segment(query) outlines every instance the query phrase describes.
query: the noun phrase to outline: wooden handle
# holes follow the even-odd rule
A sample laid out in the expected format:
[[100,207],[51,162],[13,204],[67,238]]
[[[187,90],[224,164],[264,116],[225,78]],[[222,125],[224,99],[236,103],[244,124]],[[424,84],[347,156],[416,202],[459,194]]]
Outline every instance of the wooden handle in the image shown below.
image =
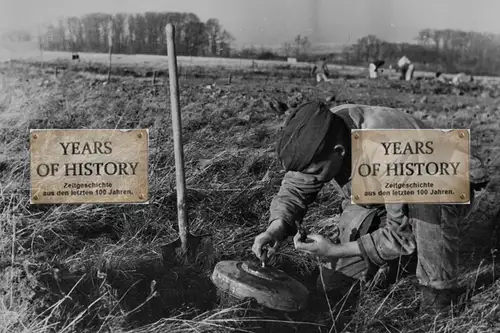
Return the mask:
[[177,69],[177,63],[175,45],[175,27],[171,24],[166,24],[166,32],[168,59],[170,89],[171,111],[173,135],[176,172],[177,205],[178,215],[179,237],[181,241],[181,249],[186,253],[188,242],[189,227],[187,219],[187,212],[185,202],[185,196],[186,189],[184,167],[184,157],[182,139],[180,106],[179,105],[179,95]]

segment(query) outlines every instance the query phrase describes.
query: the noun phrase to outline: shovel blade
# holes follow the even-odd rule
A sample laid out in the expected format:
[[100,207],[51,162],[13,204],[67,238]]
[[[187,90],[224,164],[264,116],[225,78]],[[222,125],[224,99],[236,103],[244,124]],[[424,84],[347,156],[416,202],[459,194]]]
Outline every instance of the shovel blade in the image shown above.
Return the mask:
[[161,247],[164,262],[174,262],[178,258],[198,261],[202,259],[204,266],[211,267],[215,261],[213,253],[212,234],[209,233],[200,235],[193,235],[192,233],[188,233],[187,242],[187,253],[182,253],[182,243],[179,237],[173,241]]
[[161,249],[163,260],[165,262],[173,262],[175,261],[176,253],[176,249],[180,248],[182,244],[180,239],[179,237],[173,241],[162,246]]

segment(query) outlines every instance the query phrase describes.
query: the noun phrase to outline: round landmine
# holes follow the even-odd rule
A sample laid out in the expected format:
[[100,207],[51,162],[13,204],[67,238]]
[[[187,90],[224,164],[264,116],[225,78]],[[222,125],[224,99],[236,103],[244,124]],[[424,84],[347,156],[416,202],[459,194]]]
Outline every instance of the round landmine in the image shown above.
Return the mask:
[[279,311],[290,312],[301,311],[306,307],[309,293],[306,287],[280,270],[274,268],[262,267],[256,264],[246,262],[232,261],[222,261],[217,264],[211,277],[212,281],[217,288],[223,292],[233,296],[238,300],[252,299],[258,304],[266,308]]

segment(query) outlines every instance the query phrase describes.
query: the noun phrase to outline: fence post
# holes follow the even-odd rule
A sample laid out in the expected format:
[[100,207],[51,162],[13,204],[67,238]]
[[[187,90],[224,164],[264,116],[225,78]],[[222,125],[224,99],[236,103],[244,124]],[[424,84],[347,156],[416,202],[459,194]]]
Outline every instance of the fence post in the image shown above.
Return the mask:
[[45,36],[42,36],[42,34],[39,27],[37,28],[38,32],[38,38],[40,54],[40,66],[41,72],[43,69],[43,54],[44,48]]
[[112,61],[112,57],[113,37],[113,30],[112,21],[109,21],[108,26],[108,36],[109,56],[109,65],[108,70],[107,83],[111,82],[110,81],[111,73]]

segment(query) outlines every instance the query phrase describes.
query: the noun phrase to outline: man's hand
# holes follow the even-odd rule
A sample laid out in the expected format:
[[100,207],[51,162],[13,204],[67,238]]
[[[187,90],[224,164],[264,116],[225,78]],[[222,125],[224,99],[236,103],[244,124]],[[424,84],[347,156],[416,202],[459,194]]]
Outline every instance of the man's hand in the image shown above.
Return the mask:
[[296,249],[312,255],[327,257],[333,259],[360,256],[362,255],[360,248],[357,242],[355,241],[345,243],[335,244],[326,237],[316,234],[309,234],[305,243],[300,241],[301,236],[298,232],[294,237],[294,244]]
[[332,249],[337,246],[327,238],[318,234],[313,234],[307,235],[307,239],[305,243],[300,240],[301,236],[300,233],[297,233],[294,238],[294,244],[296,249],[312,255],[326,257],[332,255]]
[[273,255],[280,243],[285,237],[285,233],[286,227],[285,222],[281,220],[276,220],[271,223],[267,229],[267,230],[257,236],[256,235],[252,249],[253,252],[261,261],[263,257],[263,248],[267,245],[271,246],[270,247],[267,254],[267,258]]
[[279,243],[271,233],[265,231],[257,236],[252,247],[253,252],[260,260],[264,260],[264,247],[269,244],[269,248],[267,251],[267,258],[271,257],[275,253]]

